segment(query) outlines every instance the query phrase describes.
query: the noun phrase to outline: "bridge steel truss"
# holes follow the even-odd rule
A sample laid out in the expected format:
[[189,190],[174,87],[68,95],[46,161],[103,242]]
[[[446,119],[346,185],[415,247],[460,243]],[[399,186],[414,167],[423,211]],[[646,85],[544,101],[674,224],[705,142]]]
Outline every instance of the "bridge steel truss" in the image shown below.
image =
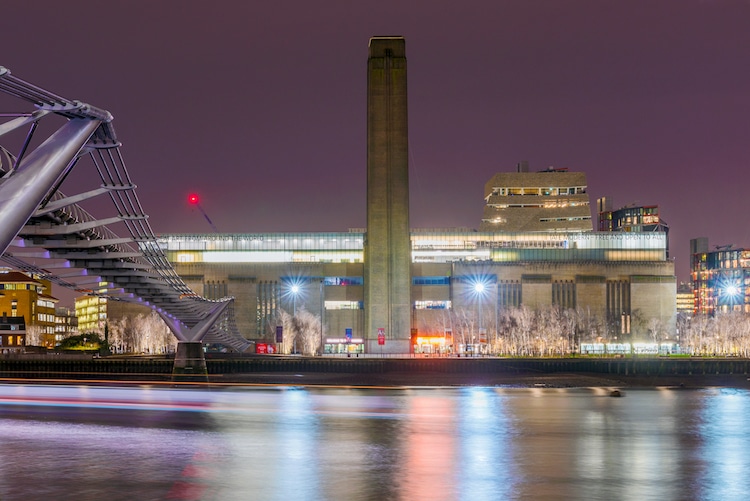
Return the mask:
[[[0,141],[15,135],[21,144],[17,154],[0,145],[0,260],[12,267],[85,294],[105,297],[109,300],[147,305],[158,313],[178,339],[178,358],[181,344],[189,345],[190,357],[202,357],[201,342],[219,343],[241,352],[251,345],[238,331],[234,322],[233,297],[210,301],[191,290],[177,274],[160,247],[144,213],[125,165],[109,112],[86,104],[61,97],[13,76],[6,68],[0,67],[0,91],[32,104],[37,109],[28,113],[0,113]],[[91,162],[101,181],[100,187],[69,196],[58,190],[75,167],[83,162]],[[114,205],[117,215],[98,220],[80,205],[101,196],[108,197]],[[63,123],[44,139],[39,139],[42,121],[53,118]],[[126,227],[128,236],[120,237],[112,228]]]

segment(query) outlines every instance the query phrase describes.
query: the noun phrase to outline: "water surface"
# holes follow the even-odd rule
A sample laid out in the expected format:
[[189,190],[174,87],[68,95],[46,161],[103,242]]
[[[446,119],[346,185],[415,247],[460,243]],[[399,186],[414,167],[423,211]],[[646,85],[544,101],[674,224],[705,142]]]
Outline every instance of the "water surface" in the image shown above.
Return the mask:
[[723,389],[687,390],[659,389],[625,390],[623,398],[612,398],[608,389],[522,389],[482,387],[385,389],[257,388],[202,390],[137,387],[114,387],[4,385],[0,387],[0,498],[4,501],[36,499],[75,500],[343,500],[626,499],[639,500],[745,500],[750,492],[750,393],[745,390]]

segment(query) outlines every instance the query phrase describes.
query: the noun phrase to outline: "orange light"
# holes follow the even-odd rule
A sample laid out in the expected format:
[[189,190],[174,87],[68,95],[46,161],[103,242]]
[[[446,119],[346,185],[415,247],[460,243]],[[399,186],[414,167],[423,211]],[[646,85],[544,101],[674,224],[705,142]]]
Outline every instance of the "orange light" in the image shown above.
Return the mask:
[[446,341],[444,336],[418,336],[417,339],[417,344],[420,345],[428,344],[435,345],[445,345],[445,341]]

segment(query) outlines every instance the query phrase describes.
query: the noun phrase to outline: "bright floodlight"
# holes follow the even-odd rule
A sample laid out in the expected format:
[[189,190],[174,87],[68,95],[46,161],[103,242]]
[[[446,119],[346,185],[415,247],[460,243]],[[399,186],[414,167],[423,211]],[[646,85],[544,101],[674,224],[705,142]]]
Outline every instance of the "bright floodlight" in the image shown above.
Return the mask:
[[296,295],[299,291],[300,289],[299,285],[295,284],[291,286],[291,292]]
[[729,295],[734,296],[739,294],[739,288],[733,285],[731,285],[726,288],[726,294]]
[[485,290],[485,286],[484,283],[480,282],[476,282],[474,286],[474,291],[477,293],[481,294]]

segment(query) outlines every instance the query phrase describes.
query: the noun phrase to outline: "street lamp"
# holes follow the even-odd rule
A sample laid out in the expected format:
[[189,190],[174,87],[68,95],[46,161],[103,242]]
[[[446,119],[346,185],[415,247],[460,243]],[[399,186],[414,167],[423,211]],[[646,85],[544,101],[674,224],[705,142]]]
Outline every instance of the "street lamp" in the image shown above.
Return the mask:
[[719,301],[727,307],[730,312],[734,310],[734,306],[739,302],[743,292],[741,288],[739,280],[727,277],[727,278],[723,280],[719,287],[719,294],[723,297],[723,301]]
[[[300,292],[300,286],[296,283],[291,285],[290,290],[293,302],[293,310],[292,319],[296,318],[296,303],[297,297]],[[294,340],[293,345],[293,352],[296,353],[297,351],[296,344],[297,346],[297,333],[295,332]]]
[[296,316],[296,300],[298,295],[300,291],[300,286],[297,284],[293,284],[290,288],[290,292],[292,296],[293,302],[293,316]]
[[325,279],[321,276],[320,283],[320,329],[319,350],[320,356],[323,356],[325,347],[324,340],[324,318],[325,308],[324,285]]
[[737,286],[733,285],[729,285],[726,289],[726,295],[728,296],[729,304],[729,312],[733,311],[735,301],[739,295],[740,290]]
[[481,345],[483,336],[486,344],[486,332],[483,333],[482,322],[482,304],[484,299],[488,292],[488,282],[486,278],[482,277],[475,280],[472,285],[472,291],[477,302],[478,324],[479,341]]

